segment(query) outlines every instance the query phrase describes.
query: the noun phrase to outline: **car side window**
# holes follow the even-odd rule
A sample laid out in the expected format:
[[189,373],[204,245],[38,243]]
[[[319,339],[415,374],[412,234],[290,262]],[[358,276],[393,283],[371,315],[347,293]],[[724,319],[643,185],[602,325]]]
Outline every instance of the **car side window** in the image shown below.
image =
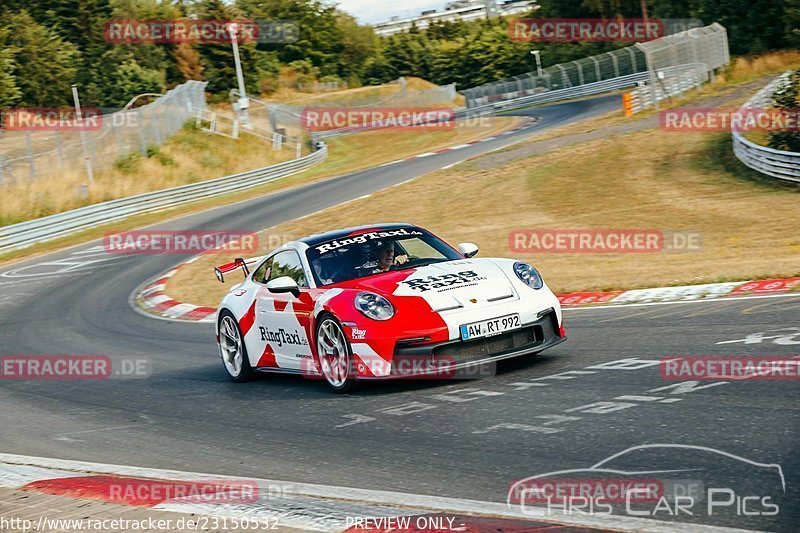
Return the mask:
[[270,258],[263,262],[256,270],[253,275],[253,280],[259,283],[265,283],[268,281],[272,266],[274,258]]
[[278,253],[273,259],[271,271],[268,278],[268,281],[281,277],[287,276],[295,280],[299,288],[305,288],[309,287],[299,255],[294,250],[289,250]]

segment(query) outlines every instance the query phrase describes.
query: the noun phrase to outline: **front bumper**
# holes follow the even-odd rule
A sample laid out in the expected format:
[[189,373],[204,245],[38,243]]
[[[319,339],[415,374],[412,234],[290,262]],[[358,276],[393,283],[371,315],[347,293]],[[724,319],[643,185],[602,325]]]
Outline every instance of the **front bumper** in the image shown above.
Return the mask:
[[[424,344],[405,344],[401,341],[397,343],[392,361],[392,371],[388,378],[413,377],[420,374],[439,374],[451,372],[524,355],[532,355],[565,341],[567,337],[561,337],[558,319],[555,309],[551,308],[539,313],[536,321],[527,324],[518,329],[494,336],[467,341],[449,340],[445,342]],[[430,370],[426,371],[426,365]]]

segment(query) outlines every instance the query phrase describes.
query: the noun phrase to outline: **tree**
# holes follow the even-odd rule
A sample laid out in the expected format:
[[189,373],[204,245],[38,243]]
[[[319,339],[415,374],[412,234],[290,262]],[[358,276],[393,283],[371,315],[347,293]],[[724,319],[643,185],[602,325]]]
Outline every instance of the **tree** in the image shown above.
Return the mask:
[[353,81],[362,79],[366,69],[368,59],[375,56],[379,45],[379,39],[375,34],[371,27],[358,25],[355,19],[349,15],[339,14],[337,18],[337,23],[342,35],[342,48],[338,56],[338,65],[337,70],[340,77]]
[[103,32],[105,23],[111,19],[112,10],[108,0],[46,0],[39,2],[27,2],[36,5],[34,12],[39,23],[53,29],[61,38],[77,47],[81,54],[82,60],[75,80],[82,85],[87,85],[99,74],[95,70],[96,61],[112,46],[105,39]]
[[[14,59],[14,55],[17,49],[3,46],[0,49],[0,108],[8,107],[16,103],[22,95],[22,93],[16,83],[14,73],[16,66]],[[0,28],[0,43],[5,42],[11,30],[4,28]]]
[[7,30],[3,34],[0,48],[5,49],[4,53],[6,65],[16,64],[14,72],[15,84],[20,92],[20,104],[31,106],[56,106],[69,104],[71,100],[70,84],[74,82],[80,57],[77,47],[61,39],[55,31],[37,23],[25,10],[17,13],[6,14],[1,21]]
[[202,80],[203,68],[200,55],[192,44],[188,43],[181,43],[174,48],[172,55],[178,75],[180,76],[180,81],[193,80]]
[[296,24],[299,32],[295,41],[276,43],[259,43],[258,49],[275,52],[282,63],[287,64],[299,60],[309,60],[324,74],[339,74],[338,70],[340,66],[339,55],[344,49],[344,36],[338,21],[339,13],[334,6],[315,0],[238,0],[235,5],[245,17],[269,22],[282,21],[290,21]]
[[[783,110],[787,113],[794,113],[800,105],[800,69],[791,74],[789,85],[773,94],[774,107],[778,110]],[[768,146],[773,149],[782,150],[793,152],[800,152],[800,132],[796,131],[784,131],[780,132],[774,132],[770,134]]]

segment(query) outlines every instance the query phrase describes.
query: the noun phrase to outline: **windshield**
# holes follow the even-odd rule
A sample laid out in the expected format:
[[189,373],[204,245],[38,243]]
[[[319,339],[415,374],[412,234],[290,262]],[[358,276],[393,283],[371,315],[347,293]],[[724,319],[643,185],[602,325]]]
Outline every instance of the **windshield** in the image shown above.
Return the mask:
[[323,286],[390,271],[413,268],[444,261],[463,259],[463,256],[443,241],[426,231],[419,228],[410,229],[400,228],[362,233],[358,235],[344,236],[314,245],[308,249],[307,254],[317,286]]

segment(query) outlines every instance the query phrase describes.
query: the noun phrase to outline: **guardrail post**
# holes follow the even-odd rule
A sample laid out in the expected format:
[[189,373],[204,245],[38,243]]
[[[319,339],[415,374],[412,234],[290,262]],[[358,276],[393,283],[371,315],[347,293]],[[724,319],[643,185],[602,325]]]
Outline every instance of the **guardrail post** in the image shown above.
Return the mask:
[[602,81],[602,78],[600,70],[600,64],[598,60],[593,56],[589,58],[594,62],[595,66],[596,77],[596,81]]
[[577,66],[579,79],[579,83],[580,85],[584,85],[585,84],[583,72],[581,64],[577,61],[573,61],[572,63],[573,63]]
[[636,55],[634,50],[633,47],[630,47],[626,48],[629,52],[631,56],[631,61],[633,73],[638,72],[638,68],[636,59]]
[[562,79],[564,84],[564,87],[572,87],[571,80],[570,80],[565,68],[560,64],[556,64],[558,65],[555,65],[560,71],[562,75]]
[[614,77],[619,77],[620,75],[618,60],[615,54],[611,52],[608,52],[608,54],[611,57],[614,70]]

